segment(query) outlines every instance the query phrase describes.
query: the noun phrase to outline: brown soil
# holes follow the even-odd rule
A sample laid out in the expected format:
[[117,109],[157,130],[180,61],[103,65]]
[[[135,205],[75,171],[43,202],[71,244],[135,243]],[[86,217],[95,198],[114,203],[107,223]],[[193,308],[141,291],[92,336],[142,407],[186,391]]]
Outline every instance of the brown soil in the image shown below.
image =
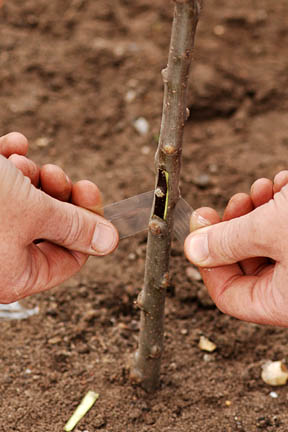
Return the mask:
[[[145,234],[122,241],[116,253],[103,259],[91,259],[80,274],[60,287],[29,299],[28,306],[40,305],[40,313],[26,320],[1,322],[0,347],[1,431],[38,432],[60,431],[86,391],[92,389],[100,393],[100,399],[78,426],[77,431],[229,432],[288,431],[287,387],[270,388],[259,378],[263,361],[288,358],[287,330],[243,323],[222,314],[209,302],[202,286],[190,280],[187,275],[188,264],[178,243],[173,246],[171,266],[171,287],[167,297],[165,347],[160,390],[152,397],[129,384],[126,361],[136,347],[139,313],[133,303],[142,285],[145,254]],[[107,203],[150,190],[154,185],[153,158],[158,136],[162,104],[162,85],[160,72],[166,63],[170,33],[173,4],[164,0],[96,0],[7,0],[0,14],[0,128],[1,134],[14,130],[22,131],[31,141],[30,156],[39,163],[54,162],[61,165],[73,179],[88,178],[100,185]],[[182,176],[182,194],[193,206],[212,205],[221,211],[232,193],[248,190],[252,181],[260,176],[272,177],[279,170],[287,167],[288,133],[287,125],[288,87],[287,27],[288,5],[287,0],[225,1],[207,0],[197,35],[189,99],[191,116],[186,128]],[[202,333],[217,343],[216,353],[206,355],[196,346]],[[150,124],[149,134],[143,137],[135,131],[132,121],[143,116]],[[278,398],[271,398],[270,391],[276,391]]]

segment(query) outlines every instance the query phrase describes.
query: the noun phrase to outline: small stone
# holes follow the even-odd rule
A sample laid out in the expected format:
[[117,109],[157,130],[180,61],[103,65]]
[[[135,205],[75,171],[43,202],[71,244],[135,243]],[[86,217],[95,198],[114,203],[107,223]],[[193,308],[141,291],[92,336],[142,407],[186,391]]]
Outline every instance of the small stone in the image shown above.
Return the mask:
[[136,99],[136,95],[137,95],[136,91],[132,89],[128,90],[128,91],[125,96],[125,101],[128,103],[130,103]]
[[213,163],[209,165],[209,169],[210,173],[214,174],[218,173],[219,169],[218,165]]
[[230,400],[226,400],[225,402],[225,406],[228,407],[230,407],[232,403]]
[[148,133],[149,129],[149,124],[147,120],[143,117],[139,117],[139,118],[135,120],[133,124],[136,131],[141,135],[145,135]]
[[136,259],[136,254],[132,252],[130,254],[129,252],[128,259],[128,260],[133,261],[137,260]]
[[194,177],[193,183],[202,188],[204,188],[210,185],[211,183],[211,178],[209,174],[208,174],[202,173],[204,174],[201,174],[195,178]]
[[184,328],[185,329],[181,329],[180,333],[183,335],[187,335],[188,334],[188,330]]
[[198,346],[201,350],[209,352],[213,352],[218,347],[214,343],[204,336],[200,336],[200,338]]
[[197,290],[197,298],[200,304],[204,307],[209,308],[214,306],[214,303],[210,296],[206,287],[203,283],[199,283],[199,286]]
[[209,362],[213,360],[213,356],[209,354],[204,354],[203,359],[203,361],[208,363]]
[[189,279],[193,281],[201,281],[202,279],[200,272],[195,268],[193,267],[187,267],[186,270],[186,274]]
[[46,147],[51,143],[51,139],[47,137],[38,137],[40,138],[36,139],[35,143],[37,147],[41,148],[45,148]]
[[265,383],[270,385],[272,386],[276,386],[285,385],[288,379],[288,372],[287,368],[283,362],[281,361],[268,361],[263,365],[262,370],[261,377]]
[[277,393],[272,391],[272,392],[269,393],[269,396],[272,398],[278,398],[278,394]]
[[141,149],[141,153],[144,155],[148,155],[151,151],[150,147],[146,146],[143,146]]
[[134,80],[133,78],[128,81],[128,86],[131,88],[135,88],[139,86],[139,81],[135,79]]
[[216,25],[213,30],[214,34],[217,36],[223,36],[225,32],[225,27],[221,25]]
[[88,345],[84,343],[79,343],[76,347],[76,351],[80,354],[86,354],[90,352],[90,349]]
[[56,336],[51,338],[48,340],[48,343],[53,345],[58,344],[62,340],[60,336]]

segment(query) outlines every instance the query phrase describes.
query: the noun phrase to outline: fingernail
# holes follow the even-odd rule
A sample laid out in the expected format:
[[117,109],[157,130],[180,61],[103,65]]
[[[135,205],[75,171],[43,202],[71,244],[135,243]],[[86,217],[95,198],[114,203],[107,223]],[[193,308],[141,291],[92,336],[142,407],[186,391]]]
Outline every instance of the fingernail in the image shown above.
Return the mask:
[[197,213],[197,211],[194,211],[192,214],[190,221],[190,230],[191,232],[203,227],[211,225],[211,223],[206,219]]
[[112,251],[116,245],[116,241],[117,241],[114,230],[110,225],[101,223],[100,222],[96,224],[96,226],[92,241],[92,248],[98,253],[102,255],[104,255]]
[[207,259],[209,255],[208,242],[208,235],[205,233],[198,233],[200,234],[191,235],[187,238],[185,248],[186,253],[187,257],[190,261],[196,265],[203,265]]

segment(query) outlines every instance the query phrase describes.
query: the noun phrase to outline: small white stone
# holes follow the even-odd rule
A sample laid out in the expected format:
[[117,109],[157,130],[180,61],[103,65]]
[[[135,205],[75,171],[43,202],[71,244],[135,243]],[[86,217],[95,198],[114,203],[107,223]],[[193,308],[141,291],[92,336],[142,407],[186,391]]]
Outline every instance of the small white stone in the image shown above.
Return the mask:
[[186,270],[186,274],[189,279],[193,281],[193,280],[197,281],[201,281],[202,279],[201,275],[197,269],[193,267],[187,267]]
[[218,36],[222,36],[225,32],[225,27],[221,25],[217,25],[213,28],[215,29],[213,30],[215,35]]
[[134,261],[136,258],[136,254],[132,252],[130,254],[129,252],[128,258],[130,261]]
[[269,396],[272,398],[278,398],[278,394],[277,393],[272,391],[272,392],[269,393]]
[[218,347],[214,343],[204,336],[200,336],[200,338],[198,346],[201,350],[209,352],[213,352]]
[[46,137],[38,137],[40,138],[36,139],[35,143],[37,147],[42,148],[47,147],[51,142],[50,138]]
[[115,56],[119,57],[123,57],[123,56],[125,53],[125,47],[122,45],[116,45],[113,50],[113,51],[115,55]]
[[204,362],[209,362],[213,360],[213,356],[209,354],[204,354],[203,357]]
[[129,103],[135,100],[137,94],[135,90],[131,89],[129,90],[128,90],[125,96],[125,100],[128,104]]
[[141,149],[141,153],[144,155],[148,155],[151,151],[150,147],[146,146],[143,146]]
[[288,379],[288,372],[287,368],[283,362],[281,361],[268,361],[263,365],[262,370],[261,377],[265,383],[270,385],[272,386],[276,386],[285,385]]
[[149,129],[149,124],[147,120],[143,117],[140,117],[134,121],[133,125],[137,132],[141,135],[145,135],[148,133]]

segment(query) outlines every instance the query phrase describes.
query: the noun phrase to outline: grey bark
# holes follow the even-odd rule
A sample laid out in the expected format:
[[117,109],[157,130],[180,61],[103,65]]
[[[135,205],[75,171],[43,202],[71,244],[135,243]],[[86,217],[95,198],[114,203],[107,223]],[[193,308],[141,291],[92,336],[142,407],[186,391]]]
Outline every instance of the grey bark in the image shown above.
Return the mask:
[[156,180],[154,200],[149,225],[144,284],[144,288],[139,295],[137,303],[141,310],[139,347],[135,354],[134,363],[131,373],[133,379],[141,383],[142,387],[150,392],[156,390],[159,385],[161,359],[163,348],[164,320],[164,313],[166,289],[169,284],[169,261],[172,235],[173,231],[173,212],[179,196],[179,181],[184,124],[187,118],[186,98],[188,77],[194,43],[194,39],[201,5],[199,0],[174,0],[175,4],[174,15],[167,68],[162,71],[164,90],[163,110],[159,142],[155,158],[156,168]]

